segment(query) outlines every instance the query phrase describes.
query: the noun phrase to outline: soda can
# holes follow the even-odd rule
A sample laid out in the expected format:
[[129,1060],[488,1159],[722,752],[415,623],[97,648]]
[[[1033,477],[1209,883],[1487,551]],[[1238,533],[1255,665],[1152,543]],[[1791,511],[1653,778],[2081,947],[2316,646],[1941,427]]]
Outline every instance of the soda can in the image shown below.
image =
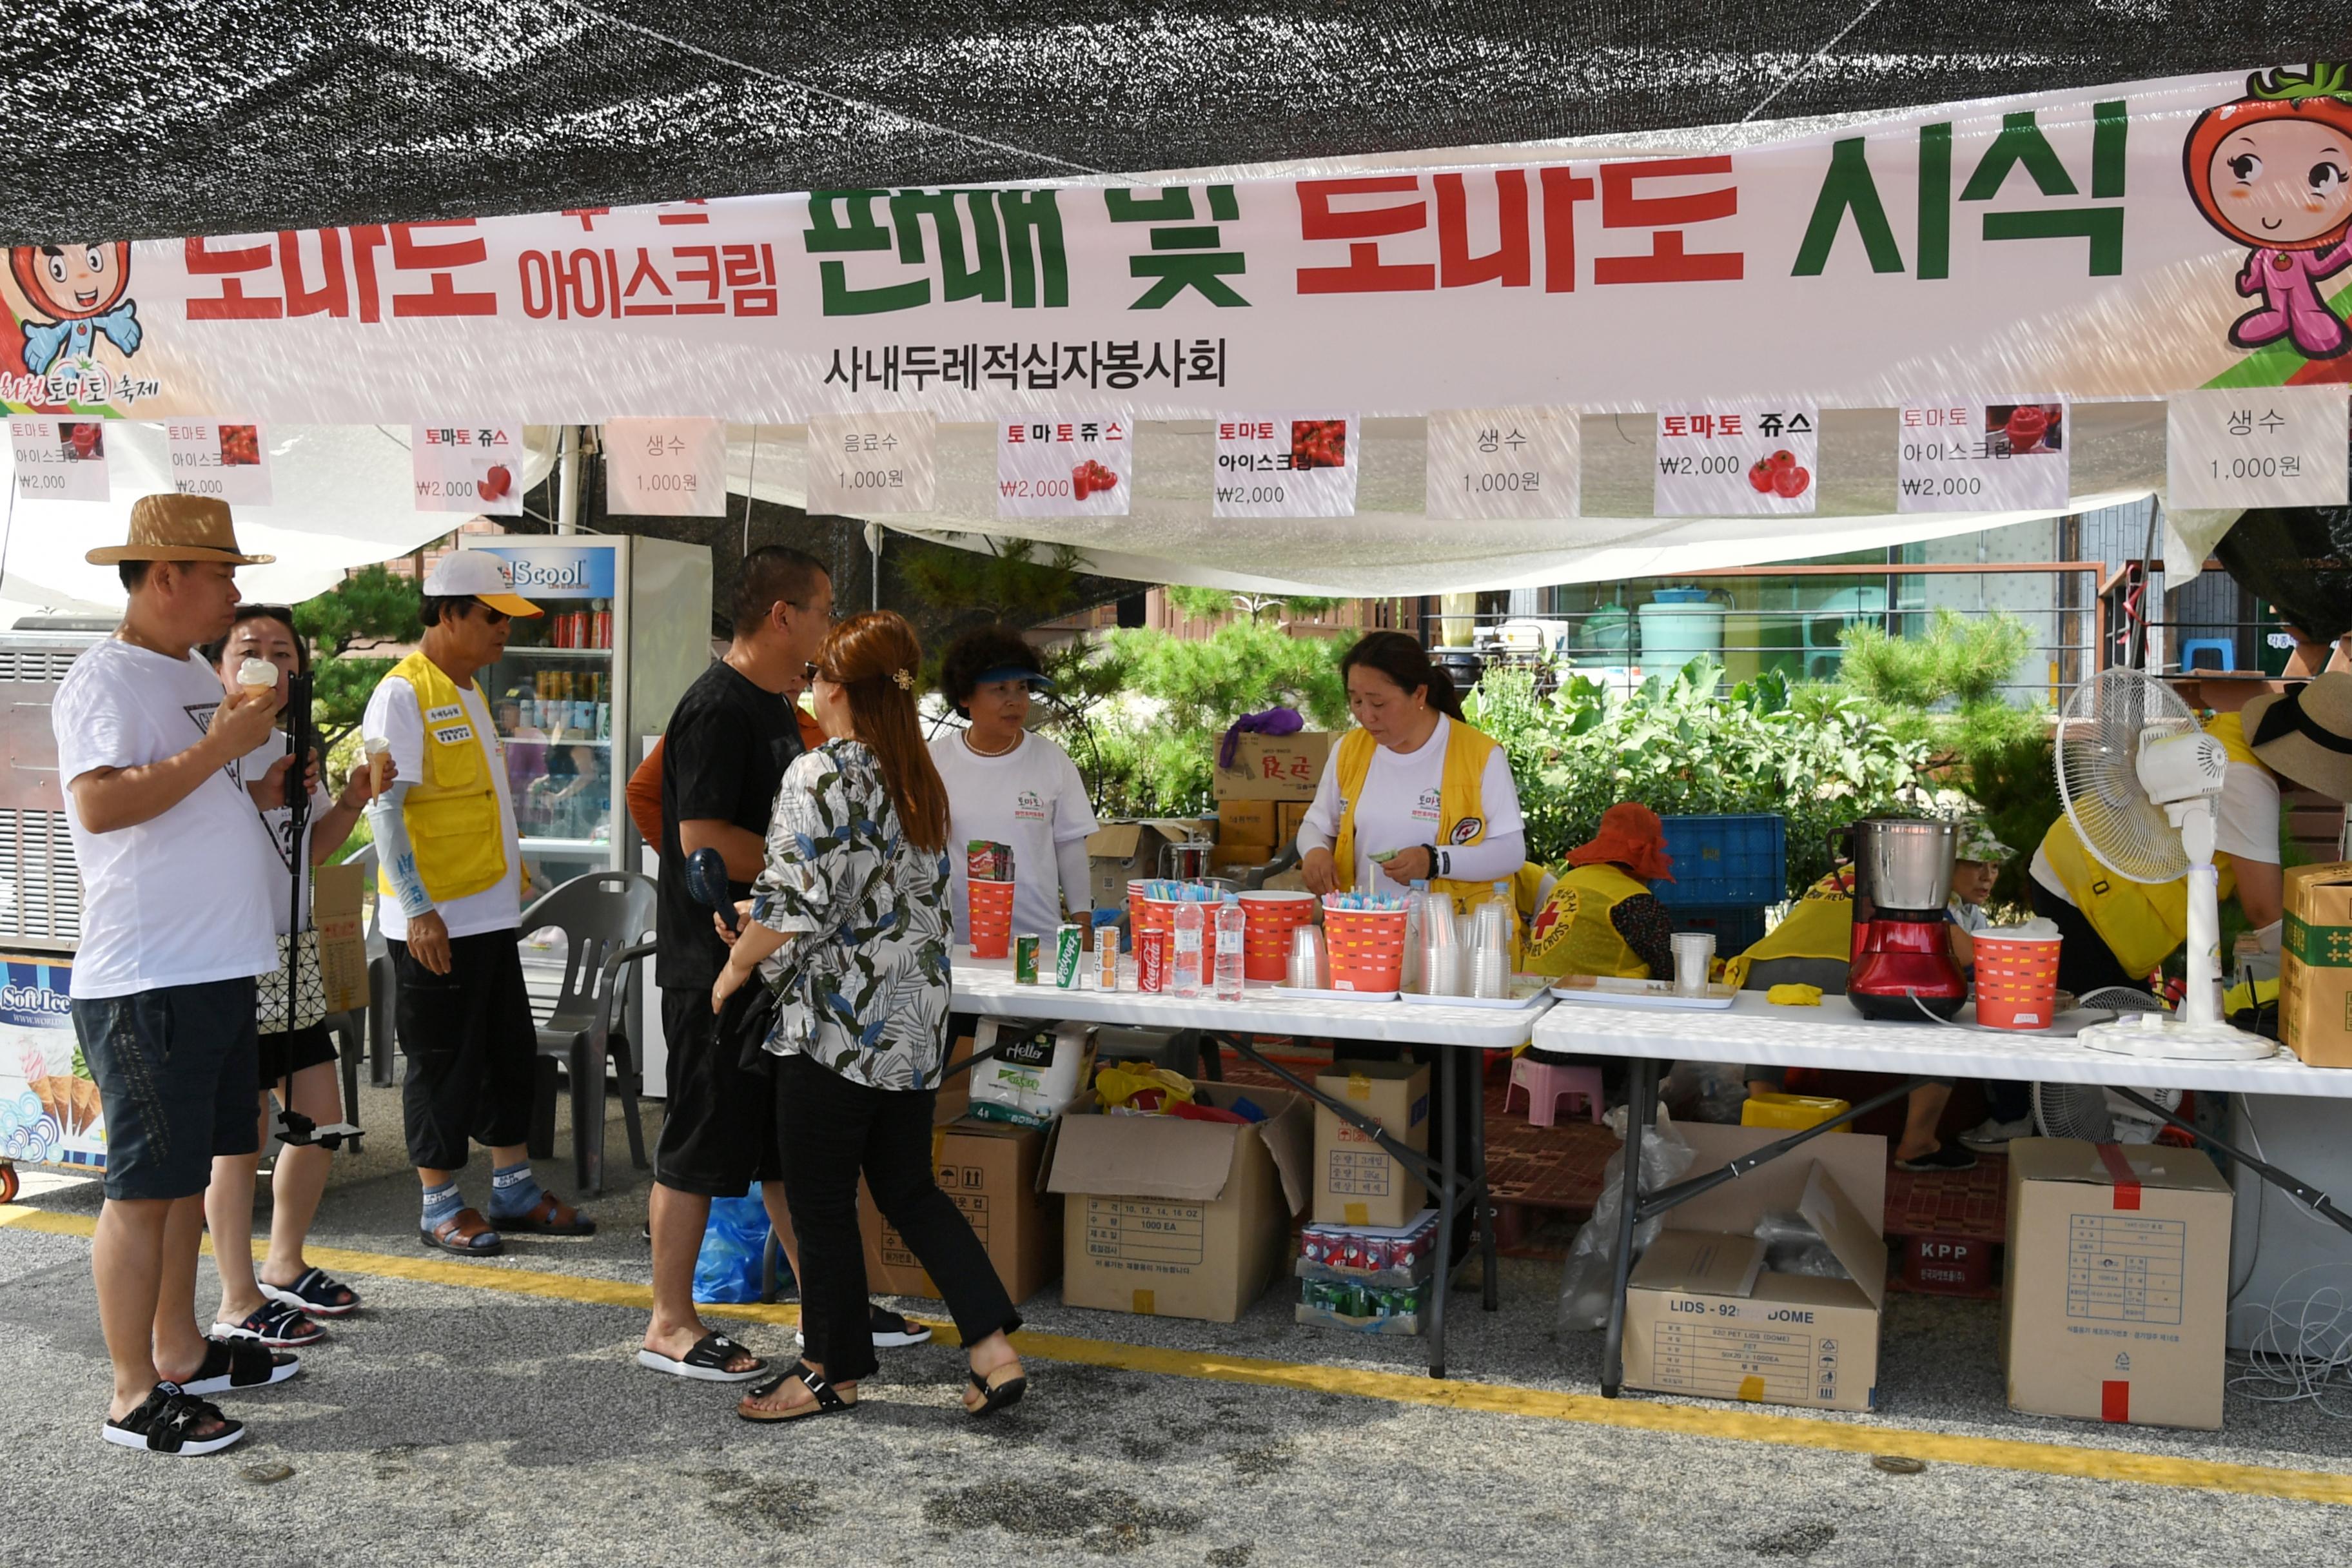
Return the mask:
[[608,601],[595,601],[596,607],[592,614],[591,646],[597,648],[609,648],[613,647],[613,616]]
[[1097,988],[1101,991],[1113,992],[1118,988],[1118,944],[1116,932],[1111,928],[1098,928],[1096,933]]
[[1056,986],[1063,989],[1079,989],[1083,956],[1083,929],[1073,923],[1063,923],[1056,930],[1055,966]]
[[1034,934],[1016,935],[1014,946],[1014,972],[1016,984],[1035,984],[1039,983],[1038,957],[1039,937]]
[[1166,990],[1168,960],[1166,947],[1171,932],[1144,932],[1139,934],[1136,942],[1136,953],[1139,990],[1147,994],[1157,994]]

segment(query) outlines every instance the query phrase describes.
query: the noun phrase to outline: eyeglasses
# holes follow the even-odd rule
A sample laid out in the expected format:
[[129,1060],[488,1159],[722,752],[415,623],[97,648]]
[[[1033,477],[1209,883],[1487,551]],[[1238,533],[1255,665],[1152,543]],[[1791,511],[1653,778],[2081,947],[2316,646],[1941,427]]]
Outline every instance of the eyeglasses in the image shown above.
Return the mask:
[[804,662],[803,669],[803,678],[804,682],[814,681],[824,673],[814,662]]

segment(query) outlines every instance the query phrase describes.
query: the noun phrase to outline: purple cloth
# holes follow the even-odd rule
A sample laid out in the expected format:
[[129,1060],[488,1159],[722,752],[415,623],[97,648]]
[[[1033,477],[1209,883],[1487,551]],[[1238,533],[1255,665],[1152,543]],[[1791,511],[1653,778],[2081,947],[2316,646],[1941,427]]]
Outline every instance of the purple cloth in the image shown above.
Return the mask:
[[1294,709],[1276,707],[1238,718],[1225,732],[1220,744],[1218,764],[1222,771],[1233,768],[1240,736],[1245,732],[1276,736],[1297,733],[1305,728],[1304,717]]

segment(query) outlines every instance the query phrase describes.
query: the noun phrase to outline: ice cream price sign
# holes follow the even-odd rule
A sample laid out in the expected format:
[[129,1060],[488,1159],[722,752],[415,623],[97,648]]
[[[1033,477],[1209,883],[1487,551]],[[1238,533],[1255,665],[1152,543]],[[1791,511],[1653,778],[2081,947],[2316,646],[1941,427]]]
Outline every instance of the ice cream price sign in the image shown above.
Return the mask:
[[413,425],[411,447],[415,479],[415,509],[421,511],[451,511],[516,517],[522,513],[523,427],[520,421],[480,421],[449,426]]
[[2180,510],[2346,504],[2352,479],[2347,455],[2347,388],[2339,385],[2210,390],[2174,394],[2168,403],[2168,504]]
[[1670,405],[1658,409],[1654,510],[1659,516],[1716,516],[1809,514],[1816,510],[1819,412],[1814,404]]
[[811,416],[807,428],[806,504],[810,512],[860,516],[931,511],[936,491],[936,423],[929,413],[889,413]]
[[1219,518],[1346,517],[1354,515],[1359,466],[1360,426],[1355,416],[1329,414],[1224,416],[1216,420],[1213,515]]
[[1427,419],[1426,512],[1434,519],[1539,519],[1577,515],[1581,431],[1574,410],[1523,408],[1433,411]]
[[1123,414],[1063,414],[997,422],[998,515],[1007,517],[1083,515],[1118,516],[1130,511],[1133,437],[1131,424]]
[[609,510],[618,514],[652,516],[724,517],[727,512],[725,421],[715,418],[616,418],[606,421],[604,431]]
[[1958,398],[1902,406],[1898,411],[1898,512],[2005,510],[2067,508],[2070,478],[2065,431],[2066,404],[2057,399],[2000,402]]
[[166,445],[173,485],[177,493],[216,498],[233,506],[270,505],[272,493],[268,455],[259,424],[203,419],[175,419],[165,422]]
[[105,501],[110,498],[103,422],[12,417],[9,422],[17,496],[25,500]]

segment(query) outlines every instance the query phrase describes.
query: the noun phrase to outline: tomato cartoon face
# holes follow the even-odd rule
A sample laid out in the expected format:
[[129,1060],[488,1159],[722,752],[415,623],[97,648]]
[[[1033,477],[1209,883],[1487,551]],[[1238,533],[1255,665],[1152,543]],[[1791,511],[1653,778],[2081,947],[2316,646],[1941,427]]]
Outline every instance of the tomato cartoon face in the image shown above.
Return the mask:
[[127,242],[87,242],[16,247],[11,253],[11,271],[34,308],[53,321],[70,321],[100,315],[112,309],[127,289],[130,251]]
[[2246,125],[2221,137],[2210,154],[2207,176],[2221,225],[2250,245],[2291,248],[2311,245],[2340,232],[2352,218],[2352,137],[2326,121],[2273,119]]

